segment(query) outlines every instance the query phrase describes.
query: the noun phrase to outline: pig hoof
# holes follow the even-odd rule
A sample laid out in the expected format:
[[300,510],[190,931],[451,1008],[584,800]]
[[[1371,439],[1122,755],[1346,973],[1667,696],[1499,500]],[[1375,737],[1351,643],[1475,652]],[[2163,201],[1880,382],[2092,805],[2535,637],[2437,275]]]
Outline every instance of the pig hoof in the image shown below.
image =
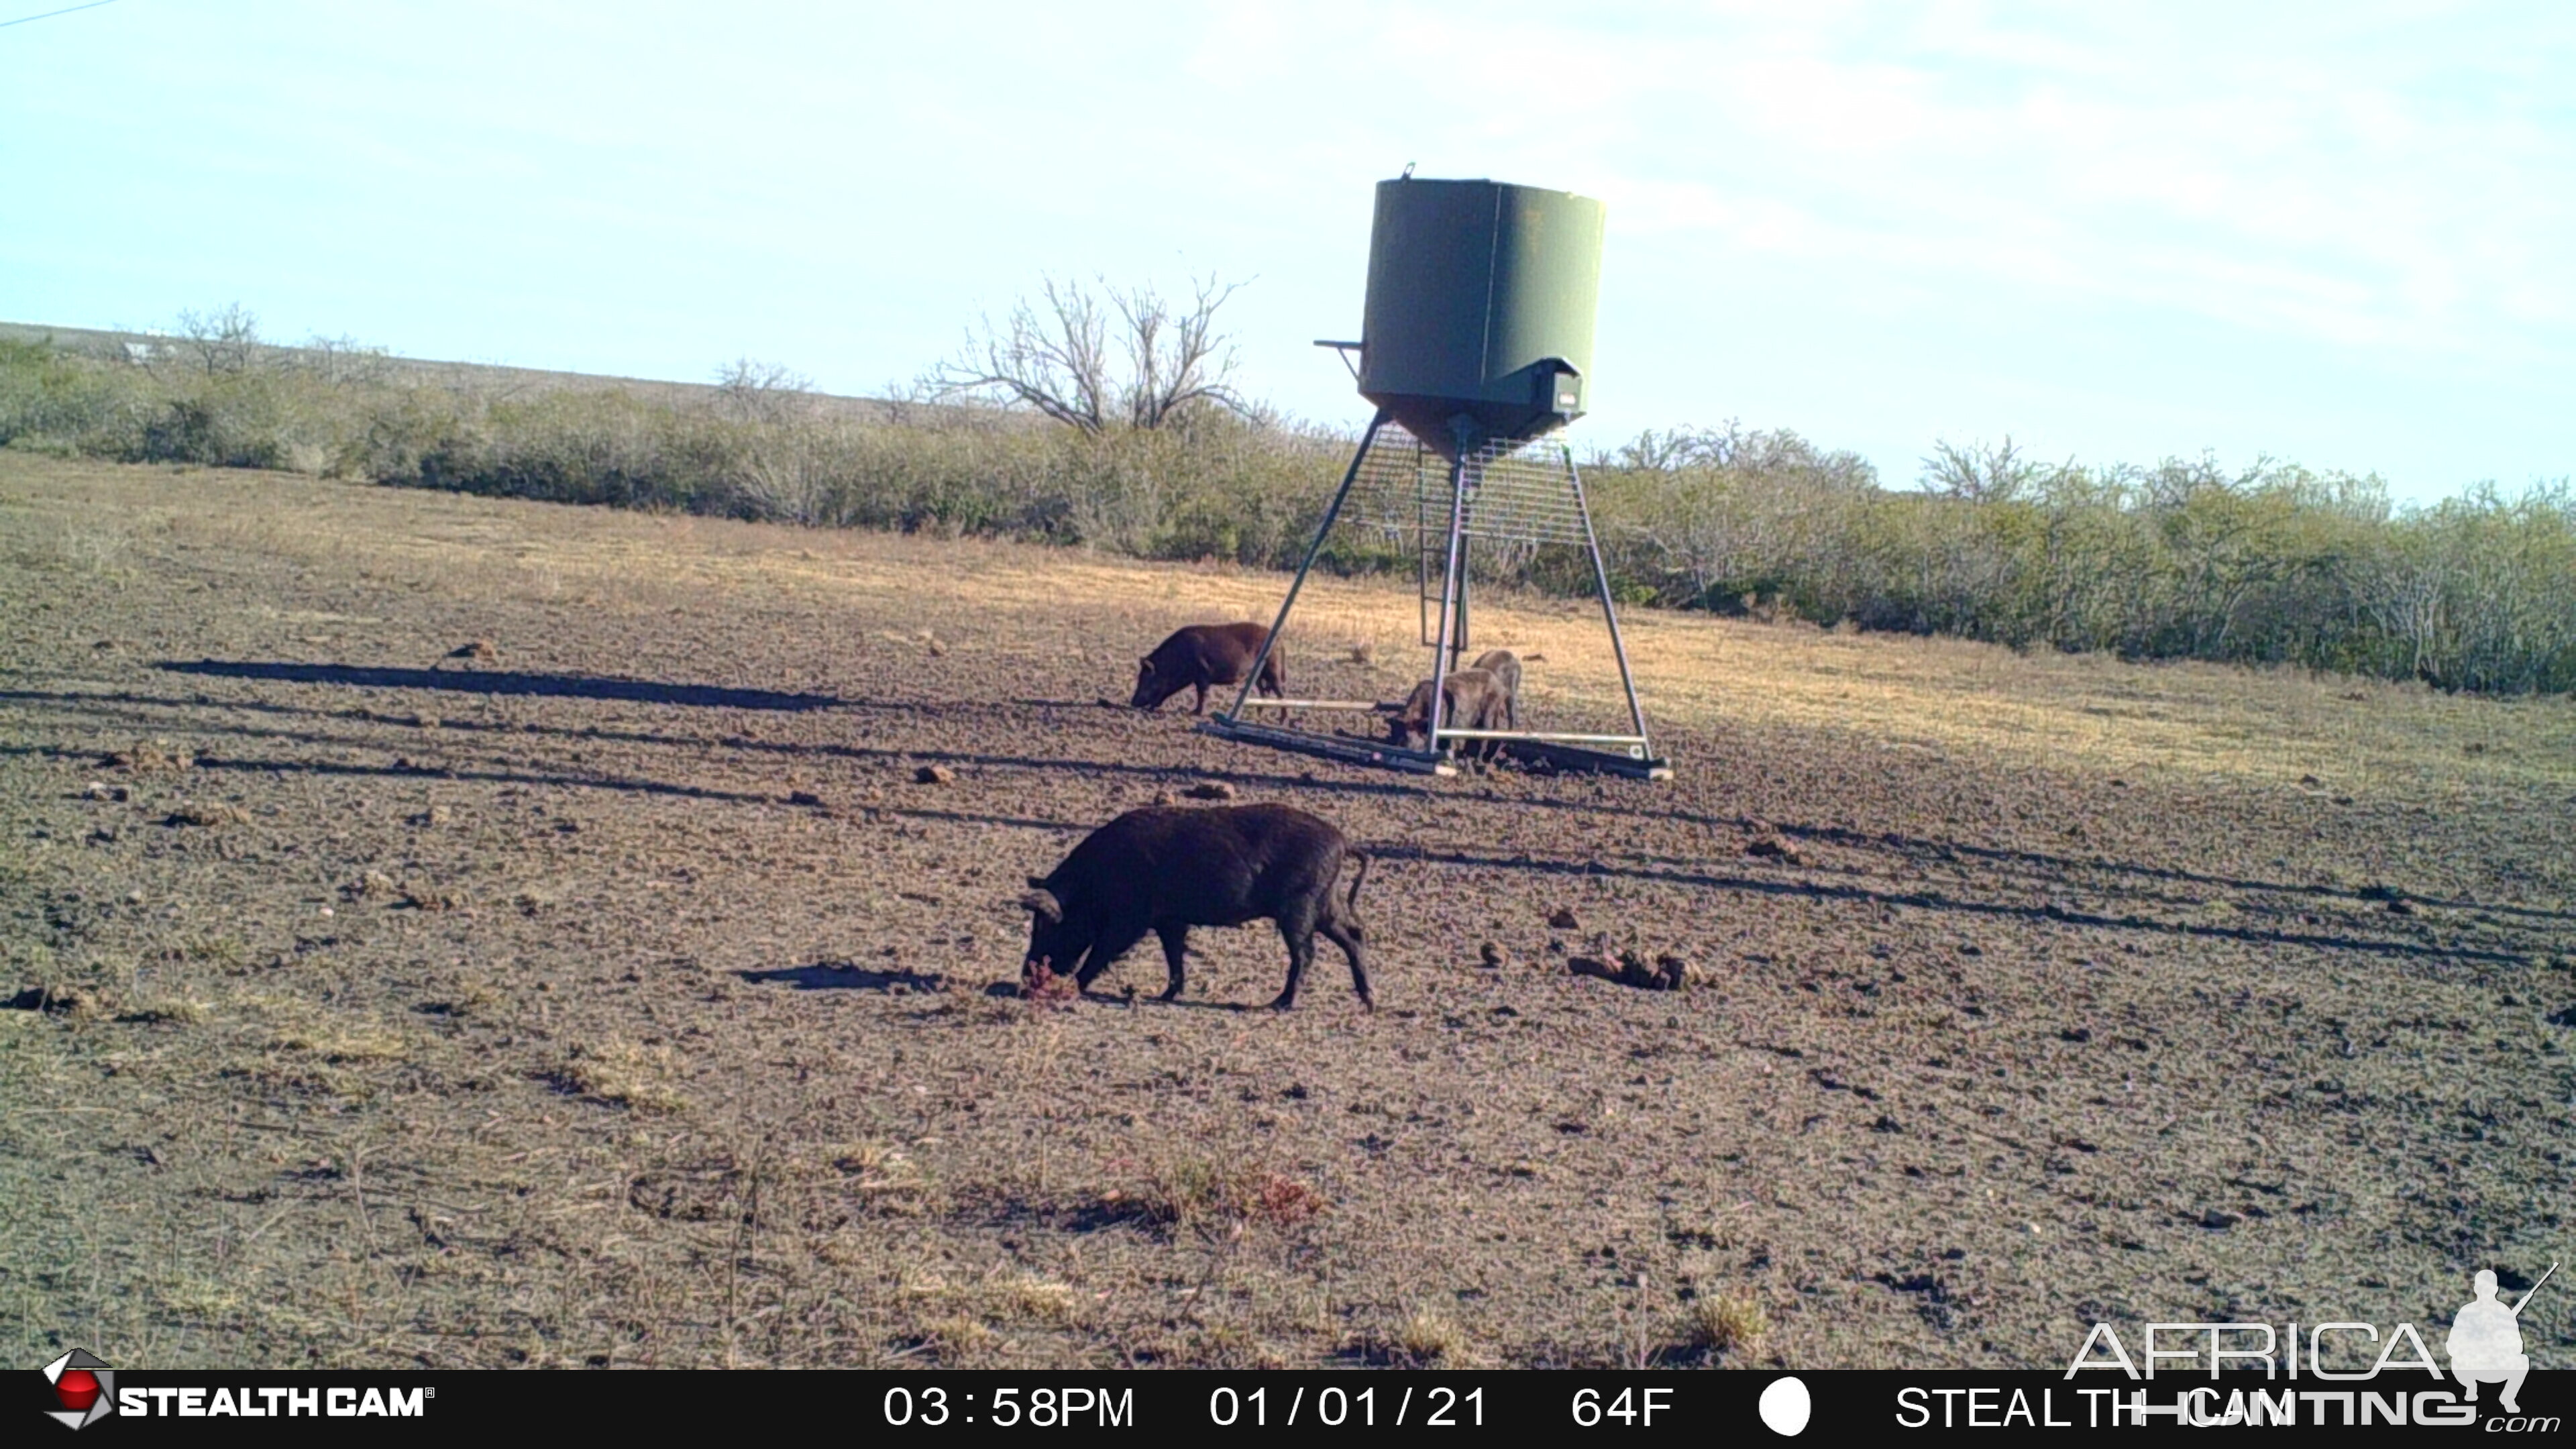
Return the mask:
[[1293,998],[1287,995],[1282,995],[1269,1003],[1269,1009],[1283,1012],[1293,1008]]
[[1173,986],[1158,994],[1157,1001],[1168,1002],[1176,1001],[1181,995],[1181,987]]

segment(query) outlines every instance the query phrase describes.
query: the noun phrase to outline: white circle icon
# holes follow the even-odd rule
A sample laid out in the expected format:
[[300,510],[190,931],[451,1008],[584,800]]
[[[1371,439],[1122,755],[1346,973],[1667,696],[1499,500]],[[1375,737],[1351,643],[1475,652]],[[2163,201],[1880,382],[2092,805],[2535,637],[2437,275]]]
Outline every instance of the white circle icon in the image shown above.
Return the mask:
[[1812,1405],[1810,1392],[1802,1380],[1794,1376],[1784,1376],[1765,1387],[1758,1401],[1759,1416],[1768,1428],[1784,1436],[1797,1436],[1809,1423]]

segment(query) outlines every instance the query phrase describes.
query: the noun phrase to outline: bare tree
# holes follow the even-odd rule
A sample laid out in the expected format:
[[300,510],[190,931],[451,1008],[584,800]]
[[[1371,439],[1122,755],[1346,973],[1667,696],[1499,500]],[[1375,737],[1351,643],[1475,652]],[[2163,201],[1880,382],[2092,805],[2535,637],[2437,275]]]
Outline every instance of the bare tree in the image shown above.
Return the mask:
[[1711,470],[1751,474],[1811,474],[1839,486],[1872,486],[1876,480],[1875,469],[1857,454],[1846,450],[1825,451],[1792,430],[1747,429],[1739,420],[1733,419],[1715,427],[1678,427],[1660,431],[1649,428],[1613,450],[1594,450],[1594,466],[1649,472]]
[[1187,302],[1168,299],[1149,283],[1122,290],[1096,278],[1097,290],[1050,277],[1042,279],[1038,303],[1023,297],[999,328],[988,317],[969,330],[965,348],[926,377],[926,388],[943,398],[979,396],[1026,408],[1093,435],[1117,426],[1160,429],[1201,405],[1217,405],[1251,417],[1257,412],[1228,385],[1238,361],[1231,339],[1215,330],[1216,313],[1243,283],[1219,284],[1213,276],[1194,280]]
[[1933,453],[1922,460],[1925,489],[1974,502],[2011,502],[2047,479],[2053,470],[2031,458],[2006,435],[1998,445],[1981,441],[1962,446],[1936,439]]
[[249,371],[263,345],[257,333],[255,316],[237,301],[212,314],[182,309],[175,322],[188,352],[192,354],[209,375]]
[[743,357],[719,368],[717,387],[720,407],[729,415],[744,422],[776,423],[805,411],[813,386],[811,378],[780,365]]
[[1658,431],[1650,427],[1613,451],[1598,455],[1603,465],[1646,471],[1663,472],[1695,467],[1725,468],[1737,464],[1745,453],[1747,441],[1765,435],[1747,434],[1738,420],[1731,419],[1720,428],[1679,427]]
[[347,335],[327,336],[318,333],[310,336],[303,346],[298,360],[307,372],[331,385],[370,384],[384,380],[390,373],[390,351],[384,347],[364,345]]
[[1214,331],[1215,312],[1243,283],[1220,284],[1211,276],[1193,280],[1193,294],[1186,309],[1165,300],[1149,283],[1113,296],[1126,326],[1123,338],[1131,380],[1126,399],[1131,425],[1155,429],[1195,403],[1208,402],[1245,414],[1251,410],[1227,384],[1238,362],[1231,339]]

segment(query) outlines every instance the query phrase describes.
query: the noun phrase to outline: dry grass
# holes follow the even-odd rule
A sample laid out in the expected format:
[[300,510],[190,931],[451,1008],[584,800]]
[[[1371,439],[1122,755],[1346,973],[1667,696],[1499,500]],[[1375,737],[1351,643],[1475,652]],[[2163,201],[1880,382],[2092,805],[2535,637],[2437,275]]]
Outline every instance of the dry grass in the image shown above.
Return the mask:
[[1007,1311],[1024,1320],[1060,1326],[1072,1322],[1078,1308],[1078,1297],[1072,1285],[1033,1274],[1015,1273],[1006,1275],[986,1290]]
[[1454,1320],[1435,1310],[1421,1307],[1387,1329],[1364,1337],[1358,1346],[1363,1356],[1372,1361],[1396,1367],[1465,1369],[1481,1366],[1484,1361],[1469,1334]]
[[105,762],[109,767],[137,774],[183,771],[193,767],[194,759],[190,752],[165,740],[139,742],[129,748],[112,753]]
[[0,513],[0,560],[30,573],[58,573],[109,586],[122,585],[133,577],[133,538],[121,530],[105,529],[58,518],[13,518]]
[[267,1043],[272,1050],[308,1054],[334,1064],[397,1062],[410,1054],[410,1045],[404,1037],[393,1031],[359,1025],[335,1025],[310,1021],[279,1030]]
[[845,1177],[844,1190],[855,1194],[875,1212],[916,1215],[930,1210],[939,1200],[938,1186],[913,1155],[895,1144],[871,1141],[833,1147],[825,1153],[832,1166]]
[[[1756,623],[1634,609],[1621,620],[1649,722],[1827,729],[1897,751],[1926,748],[2129,774],[2320,782],[2342,790],[2485,777],[2497,781],[2576,785],[2576,702],[2556,699],[2497,701],[2443,695],[2417,685],[2190,663],[2139,667],[2101,656],[2025,655],[1987,644]],[[1598,612],[1554,600],[1479,600],[1476,644],[1548,656],[1528,673],[1525,689],[1538,707],[1612,723],[1623,708]],[[1311,580],[1295,624],[1313,643],[1304,652],[1368,652],[1395,696],[1426,655],[1413,636],[1414,600],[1368,583]],[[1270,575],[1177,574],[1095,561],[1075,567],[1089,587],[1164,596],[1207,617],[1271,618],[1281,587]],[[990,567],[967,577],[966,586],[998,606],[1019,606],[1036,581]]]
[[171,811],[166,821],[171,824],[209,828],[248,823],[250,818],[247,812],[239,807],[225,802],[207,802],[195,804],[182,804]]
[[1685,1305],[1682,1340],[1686,1348],[1712,1356],[1735,1356],[1755,1351],[1771,1330],[1770,1319],[1760,1300],[1747,1289],[1721,1294],[1703,1294]]
[[932,1318],[924,1324],[922,1335],[925,1345],[935,1350],[939,1361],[948,1365],[977,1363],[1003,1343],[1002,1335],[981,1319],[961,1312]]
[[[2131,775],[2318,782],[2323,790],[2459,784],[2560,787],[2576,784],[2576,701],[2454,698],[2414,685],[2196,664],[2132,666],[2102,656],[2022,655],[1998,646],[1632,610],[1622,618],[1650,723],[1832,729],[1896,752],[1925,748]],[[645,614],[762,597],[884,606],[936,595],[964,616],[1047,620],[1067,595],[1147,600],[1166,617],[1271,618],[1285,582],[1279,575],[1230,569],[1180,569],[1018,544],[902,538],[442,495],[401,495],[412,529],[385,530],[383,492],[252,472],[192,472],[187,490],[147,505],[131,534],[315,562],[360,555],[385,583],[472,599],[540,600]],[[1623,708],[1597,610],[1570,602],[1495,595],[1478,600],[1477,645],[1546,654],[1525,685],[1535,706],[1558,716],[1614,723]],[[1363,671],[1398,698],[1424,663],[1412,595],[1388,583],[1316,578],[1298,607],[1299,658]],[[44,483],[122,482],[142,470],[0,458],[0,477],[42,467]],[[946,640],[943,650],[990,648],[988,643]],[[242,508],[235,497],[292,497]]]
[[1177,1154],[1158,1159],[1147,1167],[1139,1184],[1131,1189],[1111,1189],[1102,1201],[1152,1224],[1169,1228],[1206,1230],[1254,1225],[1288,1229],[1311,1221],[1327,1212],[1328,1202],[1313,1185],[1297,1177],[1254,1162],[1192,1154]]
[[482,979],[469,977],[461,981],[443,997],[425,1004],[425,1009],[437,1015],[452,1018],[479,1018],[493,1015],[505,1005],[505,997]]
[[668,1044],[646,1046],[611,1037],[596,1043],[576,1043],[568,1048],[557,1078],[567,1089],[608,1104],[654,1113],[672,1113],[687,1110],[691,1100],[672,1083],[678,1069],[676,1054]]
[[[1082,1299],[1072,1285],[1040,1274],[999,1268],[981,1277],[953,1283],[938,1273],[915,1270],[904,1275],[896,1293],[913,1327],[908,1335],[944,1364],[990,1364],[1009,1352],[1020,1335],[1054,1333],[1077,1325]],[[852,1261],[867,1261],[866,1255],[854,1255]]]

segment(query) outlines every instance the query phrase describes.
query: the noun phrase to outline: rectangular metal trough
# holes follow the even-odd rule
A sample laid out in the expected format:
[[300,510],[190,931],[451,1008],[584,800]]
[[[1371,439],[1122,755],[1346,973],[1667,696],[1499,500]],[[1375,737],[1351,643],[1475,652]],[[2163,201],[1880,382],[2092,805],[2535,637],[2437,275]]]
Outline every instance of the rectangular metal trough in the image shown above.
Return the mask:
[[1456,768],[1445,755],[1339,736],[1329,736],[1248,722],[1218,714],[1199,724],[1198,730],[1221,738],[1352,763],[1433,775],[1455,775]]
[[[1440,776],[1456,775],[1456,766],[1447,752],[1422,751],[1341,736],[1330,736],[1248,722],[1217,714],[1198,725],[1198,731],[1222,738],[1352,763]],[[1501,753],[1520,761],[1562,771],[1604,773],[1649,780],[1670,780],[1674,775],[1669,760],[1586,748],[1556,741],[1500,736],[1493,732],[1462,732],[1493,739]]]

